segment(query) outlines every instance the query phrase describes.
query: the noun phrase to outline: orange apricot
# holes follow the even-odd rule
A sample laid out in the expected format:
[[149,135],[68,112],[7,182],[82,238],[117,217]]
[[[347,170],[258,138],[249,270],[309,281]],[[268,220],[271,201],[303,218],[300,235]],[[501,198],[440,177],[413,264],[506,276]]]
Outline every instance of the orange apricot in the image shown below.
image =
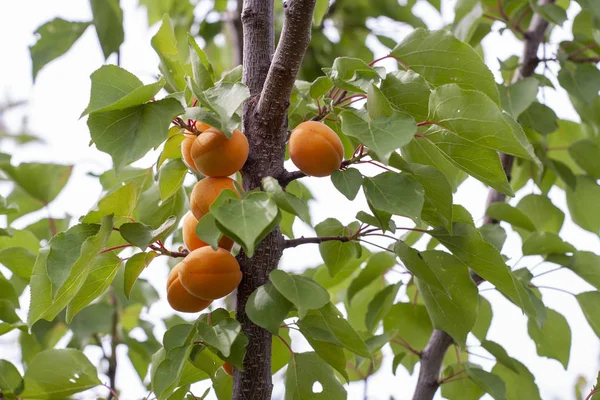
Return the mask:
[[209,245],[195,250],[188,254],[181,263],[182,267],[179,272],[179,278],[184,288],[194,296],[209,300],[221,298],[232,292],[239,284],[242,278],[242,274],[238,263],[234,256],[228,251],[220,248],[215,251]]
[[192,145],[190,154],[197,168],[202,174],[212,177],[225,177],[233,174],[242,168],[248,157],[249,147],[246,136],[240,130],[234,130],[229,140],[219,129],[211,128],[197,136]]
[[194,161],[190,154],[191,148],[196,136],[185,134],[185,138],[181,144],[182,157],[186,165],[190,168],[197,171]]
[[176,311],[192,313],[201,311],[207,308],[212,302],[211,300],[202,299],[192,295],[182,286],[179,276],[179,272],[183,266],[182,263],[178,263],[172,270],[169,275],[167,283],[167,299],[171,307]]
[[237,194],[234,184],[234,180],[227,177],[208,177],[199,181],[193,188],[190,198],[190,209],[196,219],[198,220],[208,213],[210,206],[223,190],[229,189]]
[[195,123],[195,127],[199,132],[203,132],[207,130],[212,128],[211,126],[201,121],[196,121]]
[[[199,238],[196,234],[196,228],[198,221],[192,213],[188,213],[184,218],[183,223],[183,240],[186,247],[189,251],[192,251],[205,246],[208,246],[208,244]],[[219,240],[218,247],[222,248],[229,251],[233,246],[233,240],[225,236],[221,236],[223,237]]]
[[233,367],[230,363],[226,362],[223,363],[222,367],[226,374],[230,375],[231,377],[233,374]]
[[343,160],[343,145],[340,139],[334,131],[326,125],[322,123],[314,121],[306,121],[298,125],[291,134],[289,142],[289,151],[290,157],[295,165],[303,172],[308,175],[318,177],[330,176],[335,170],[339,169],[340,165]]

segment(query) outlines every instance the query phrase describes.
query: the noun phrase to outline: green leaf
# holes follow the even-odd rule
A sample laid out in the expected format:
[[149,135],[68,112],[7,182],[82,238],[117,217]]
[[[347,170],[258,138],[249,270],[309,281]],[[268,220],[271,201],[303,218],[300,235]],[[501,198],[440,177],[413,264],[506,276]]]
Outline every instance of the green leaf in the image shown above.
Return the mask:
[[519,400],[524,399],[541,400],[538,387],[535,383],[534,377],[528,369],[523,364],[516,360],[512,359],[517,372],[511,370],[500,364],[495,365],[491,372],[499,377],[504,381],[506,390],[506,400]]
[[111,332],[112,322],[115,311],[114,306],[104,302],[98,302],[86,307],[74,317],[69,326],[76,340],[84,344],[87,343],[92,335],[104,334],[108,334]]
[[521,79],[516,83],[505,86],[500,86],[499,90],[502,108],[508,112],[513,118],[517,119],[531,104],[536,98],[539,85],[539,81],[535,78],[529,78]]
[[568,65],[563,65],[558,75],[558,80],[561,85],[570,95],[578,98],[588,105],[592,105],[600,90],[600,72],[595,65],[588,63],[583,63],[579,64],[576,64],[573,69]]
[[433,91],[429,100],[429,112],[427,120],[455,134],[477,146],[499,151],[527,159],[534,159],[531,149],[526,149],[523,144],[517,138],[512,128],[506,121],[500,109],[491,99],[479,91],[471,90],[465,90],[455,84],[451,84],[438,87]]
[[347,198],[348,200],[353,201],[356,197],[362,185],[362,174],[357,169],[353,168],[349,168],[345,170],[337,170],[333,172],[331,176],[331,180],[335,188]]
[[382,116],[372,119],[363,112],[353,109],[346,109],[339,116],[342,122],[342,130],[344,134],[357,139],[375,153],[382,162],[386,163],[392,153],[397,149],[409,143],[416,132],[416,123],[412,117],[399,111],[393,110],[391,115],[387,116]]
[[330,298],[329,294],[326,290],[311,279],[298,275],[291,275],[281,270],[274,270],[269,275],[270,280],[279,293],[297,307],[301,318],[305,315],[308,310],[313,309],[319,309],[328,303]]
[[600,292],[595,291],[591,292],[584,292],[575,296],[583,313],[590,326],[600,339],[600,309],[598,306],[600,299]]
[[[307,400],[325,398],[332,400],[341,400],[346,399],[346,391],[342,385],[335,376],[331,367],[327,364],[315,353],[310,352],[308,353],[295,353],[290,360],[288,368],[286,372],[285,385],[286,389],[285,394],[285,400]],[[314,389],[317,382],[321,385],[321,389],[318,393]]]
[[280,209],[297,216],[306,223],[310,224],[310,216],[308,206],[306,202],[289,193],[283,191],[277,180],[271,177],[267,177],[262,179],[262,185],[265,191],[270,194],[277,204]]
[[563,224],[565,216],[563,212],[551,202],[551,200],[545,196],[541,195],[531,194],[520,200],[516,207],[519,210],[529,218],[535,227],[537,231],[545,232],[558,233]]
[[91,114],[88,119],[88,125],[92,139],[99,150],[111,155],[116,169],[120,170],[126,165],[143,157],[151,148],[159,146],[166,139],[169,126],[174,117],[182,113],[183,109],[178,101],[171,98],[161,100],[124,109]]
[[428,113],[429,101],[431,90],[423,77],[412,71],[405,71],[397,70],[389,73],[381,84],[381,90],[385,95],[393,107],[406,112],[413,116],[416,121],[426,121]]
[[600,234],[600,210],[596,207],[600,194],[600,188],[595,179],[585,176],[578,176],[575,190],[568,188],[566,189],[567,195],[567,204],[573,221],[582,228],[595,234]]
[[105,59],[107,59],[111,54],[119,51],[120,46],[124,41],[123,18],[123,13],[118,0],[90,0],[90,4],[92,9],[93,21],[100,44],[102,48]]
[[87,28],[91,24],[88,22],[71,22],[60,18],[56,18],[38,27],[35,32],[37,39],[36,43],[29,47],[32,61],[32,73],[34,82],[39,71],[47,64],[67,52]]
[[245,307],[246,313],[252,322],[268,330],[274,335],[278,335],[279,328],[291,309],[292,305],[271,283],[267,283],[254,291],[249,297]]
[[144,250],[151,244],[166,237],[167,233],[175,226],[177,219],[175,216],[171,216],[159,227],[153,230],[151,226],[140,223],[126,223],[121,225],[119,229],[121,236],[130,243],[143,250]]
[[218,350],[227,358],[231,353],[233,344],[239,335],[244,335],[241,331],[241,326],[239,322],[231,318],[227,318],[212,326],[199,320],[196,324],[196,328],[200,337],[206,345],[208,345]]
[[[359,255],[354,243],[350,242],[343,242],[335,240],[320,242],[319,247],[320,253],[329,271],[330,276],[334,276],[339,272],[353,259],[357,258]],[[315,226],[315,230],[319,236],[350,236],[352,233],[349,228],[344,226],[337,220],[332,218],[328,218]]]
[[252,257],[256,248],[262,239],[278,224],[281,219],[281,215],[275,202],[266,192],[252,192],[242,199],[238,199],[236,195],[230,190],[225,190],[219,196],[210,206],[210,212],[215,217],[216,223],[221,231],[241,245],[248,257]]
[[339,57],[334,60],[331,69],[324,69],[327,75],[336,87],[341,89],[359,93],[366,93],[368,89],[374,81],[378,81],[380,76],[377,70],[369,65],[361,59],[349,57]]
[[421,253],[424,261],[444,284],[443,291],[434,285],[430,285],[429,281],[417,279],[416,283],[432,321],[433,327],[449,334],[463,348],[466,344],[466,337],[475,324],[477,317],[477,305],[478,291],[469,274],[468,268],[457,258],[447,253],[439,251],[426,251]]
[[388,117],[393,114],[393,110],[389,102],[386,97],[378,87],[372,83],[367,90],[367,103],[366,105],[369,116],[371,119],[375,119],[379,117]]
[[491,395],[494,399],[499,400],[506,400],[506,390],[504,382],[499,377],[484,370],[479,368],[472,367],[468,365],[467,368],[467,373],[470,379],[478,385],[482,389],[487,393]]
[[143,252],[135,254],[127,260],[125,267],[124,280],[125,295],[129,300],[130,296],[131,290],[137,279],[142,272],[159,254],[154,252],[145,253]]
[[345,353],[343,348],[335,344],[329,343],[330,342],[315,339],[308,333],[301,329],[301,332],[314,350],[320,358],[336,370],[348,381],[349,379],[346,369],[347,362]]
[[419,221],[424,201],[424,189],[414,178],[406,174],[391,172],[385,172],[372,178],[365,178],[363,184],[363,188],[367,199],[375,209],[387,212],[396,215],[408,217],[418,223]]
[[364,269],[362,269],[357,277],[353,279],[348,287],[346,295],[349,303],[351,304],[354,297],[357,293],[371,284],[375,280],[383,275],[396,264],[394,256],[385,252],[379,252],[372,255],[368,260],[367,264]]
[[202,217],[198,222],[195,232],[197,237],[203,241],[211,246],[214,250],[218,249],[218,243],[222,235],[221,231],[219,229],[216,224],[214,216],[209,212]]
[[[177,220],[171,229],[175,229],[179,220],[189,209],[188,196],[183,186],[177,192],[177,193],[163,202],[160,199],[159,189],[156,185],[142,194],[139,202],[135,211],[137,221],[145,224],[157,229],[168,221],[172,216],[176,216]],[[165,234],[166,238],[170,232]]]
[[520,115],[519,120],[523,127],[533,129],[542,134],[547,135],[557,130],[558,128],[557,117],[553,110],[546,106],[537,102],[533,102],[525,112]]
[[179,53],[177,41],[171,20],[166,13],[162,19],[162,24],[156,35],[151,38],[151,45],[158,55],[160,60],[159,69],[172,90],[177,92],[181,92],[186,88],[185,74],[191,75],[184,66],[184,61]]
[[19,397],[37,399],[57,399],[87,390],[101,384],[95,367],[81,351],[74,349],[50,349],[38,353],[30,363],[24,377],[25,385],[25,390]]
[[17,369],[13,364],[6,360],[0,360],[0,393],[8,394],[12,394],[19,395],[23,390],[24,386],[24,382],[22,377],[20,373]]
[[298,322],[299,327],[305,331],[315,339],[329,342],[345,348],[363,357],[370,357],[371,353],[368,347],[346,319],[344,319],[340,312],[332,303],[328,303],[327,305],[317,310],[310,311],[309,314]]
[[[333,86],[333,84],[330,79],[326,76],[318,76],[311,85],[309,93],[313,99],[317,99],[325,95]],[[325,0],[318,0],[323,1]]]
[[577,251],[564,265],[597,289],[600,290],[600,256],[592,252],[584,251]]
[[454,83],[465,89],[481,91],[499,105],[499,97],[495,82],[492,74],[478,54],[468,45],[458,40],[447,30],[430,31],[420,28],[414,31],[392,50],[391,55],[398,58],[400,63],[407,69],[411,69],[422,76],[431,84],[436,87],[446,84]]
[[[17,276],[22,279],[29,281],[32,273],[36,257],[35,253],[22,247],[11,247],[0,250],[0,264],[2,264]],[[37,252],[36,248],[35,252]]]
[[[12,181],[13,181],[29,195],[45,204],[49,203],[55,199],[62,190],[70,178],[74,166],[53,164],[31,163],[20,163],[17,168],[9,164],[0,164],[0,169],[5,172]],[[20,205],[11,194],[7,199],[9,202],[14,202]]]
[[450,295],[448,289],[444,286],[443,281],[437,273],[440,268],[432,268],[424,259],[422,253],[410,247],[400,240],[394,245],[394,252],[402,261],[405,267],[416,277],[432,288],[444,293]]
[[528,323],[528,333],[535,343],[538,355],[556,359],[567,369],[570,356],[571,340],[571,330],[565,317],[559,313],[549,308],[546,308],[546,319],[541,329],[538,326],[538,324],[530,319]]
[[480,181],[509,196],[513,196],[514,194],[503,169],[497,151],[475,146],[470,142],[451,132],[443,129],[438,129],[433,133],[429,133],[422,140],[431,142],[439,149],[446,158],[459,168]]
[[70,302],[67,308],[67,320],[71,320],[77,313],[99,296],[108,288],[118,271],[121,264],[122,260],[112,252],[108,252],[99,255],[94,263],[90,272],[81,288]]
[[452,188],[443,173],[432,167],[425,165],[411,164],[410,167],[414,177],[424,189],[424,202],[422,212],[422,218],[433,226],[440,225],[444,226],[447,230],[451,231],[453,218],[452,195]]
[[[486,393],[476,383],[469,379],[458,379],[452,380],[441,385],[441,393],[444,398],[450,400],[478,400]],[[457,371],[452,370],[452,372],[457,372],[463,368],[459,367]]]
[[327,0],[317,0],[315,6],[315,8],[313,16],[313,26],[318,27],[322,24],[323,19],[329,8],[329,1]]
[[564,241],[556,234],[548,232],[533,232],[523,242],[522,249],[523,255],[544,255],[552,253],[559,254],[574,252],[576,249],[570,244]]
[[510,357],[502,346],[492,341],[484,340],[481,343],[482,347],[496,358],[497,363],[501,364],[505,367],[515,372],[515,373],[519,373],[519,367],[513,358]]
[[496,224],[485,224],[478,229],[482,239],[491,244],[499,251],[501,251],[507,238],[506,232],[500,225]]
[[68,231],[57,234],[49,243],[50,249],[46,263],[46,272],[52,286],[52,297],[54,298],[69,276],[72,268],[81,255],[83,243],[92,236],[96,235],[100,228],[98,225],[82,224],[78,224],[69,229]]
[[97,210],[90,211],[82,220],[82,222],[89,223],[98,223],[105,215],[113,215],[116,217],[131,217],[138,202],[138,187],[133,181],[123,186],[121,186],[117,189],[103,197],[98,203]]
[[486,338],[488,330],[489,330],[493,316],[492,310],[489,301],[480,295],[478,297],[478,301],[477,318],[475,324],[471,330],[474,335],[481,341],[482,341]]
[[[202,106],[210,111],[217,116],[217,121],[212,122],[202,120],[212,126],[216,127],[222,131],[227,137],[231,137],[232,127],[239,123],[236,112],[250,95],[248,87],[241,83],[231,83],[223,82],[201,93],[194,92]],[[193,112],[199,107],[187,109],[189,115],[194,115],[189,112]]]
[[496,220],[507,222],[515,227],[522,228],[529,231],[535,231],[536,227],[525,212],[506,203],[500,202],[495,202],[490,204],[486,211],[486,216],[490,217]]
[[463,223],[454,223],[453,236],[438,228],[432,231],[431,235],[437,239],[445,246],[459,259],[479,275],[491,283],[508,298],[524,310],[527,315],[540,317],[537,313],[524,287],[514,277],[498,251],[494,246],[483,240],[474,227]]
[[35,254],[40,247],[39,240],[30,231],[24,230],[11,230],[11,236],[6,235],[0,236],[0,249],[19,248],[23,248]]
[[[82,116],[93,113],[120,110],[144,104],[154,97],[165,85],[164,79],[149,85],[144,85],[136,76],[126,70],[115,65],[104,65],[91,74],[91,91],[90,100],[87,108],[83,111]],[[90,0],[95,2],[100,0]]]
[[365,324],[369,331],[374,331],[380,322],[390,309],[402,284],[401,282],[393,285],[389,285],[376,295],[369,304],[365,319]]
[[18,205],[14,204],[9,204],[7,203],[5,198],[1,196],[0,197],[0,215],[5,215],[20,211]]
[[157,164],[157,168],[161,168],[164,162],[170,159],[182,159],[181,148],[181,143],[184,141],[185,137],[181,132],[182,131],[180,127],[174,126],[169,129],[169,137],[165,143],[162,151],[159,157]]
[[75,296],[82,287],[101,251],[104,247],[112,231],[112,217],[108,216],[103,219],[101,227],[97,234],[86,239],[81,247],[80,255],[70,269],[68,276],[56,294],[52,297],[52,284],[47,274],[46,265],[52,243],[39,251],[31,280],[31,304],[28,317],[28,323],[30,327],[40,319],[52,320]]
[[190,52],[192,68],[192,74],[194,85],[194,91],[202,91],[206,90],[214,85],[214,73],[211,65],[208,60],[207,56],[201,48],[197,44],[193,37],[188,33],[188,43],[190,48]]
[[568,151],[573,160],[586,172],[594,178],[600,179],[600,146],[596,141],[589,139],[585,139],[574,142],[570,145]]

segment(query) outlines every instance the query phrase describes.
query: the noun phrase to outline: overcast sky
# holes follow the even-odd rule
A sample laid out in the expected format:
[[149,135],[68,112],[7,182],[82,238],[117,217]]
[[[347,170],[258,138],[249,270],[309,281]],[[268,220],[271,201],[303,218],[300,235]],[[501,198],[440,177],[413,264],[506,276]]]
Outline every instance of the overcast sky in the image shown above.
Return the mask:
[[[94,29],[90,27],[68,53],[45,67],[38,75],[36,84],[32,87],[31,68],[28,46],[34,42],[33,32],[40,25],[56,16],[73,21],[89,21],[91,17],[88,1],[62,0],[49,1],[22,0],[0,2],[0,53],[3,57],[0,67],[0,99],[27,99],[30,106],[6,115],[6,122],[11,129],[18,130],[24,113],[28,114],[30,131],[46,139],[47,144],[1,149],[14,155],[13,162],[30,161],[47,161],[75,164],[74,173],[68,185],[50,208],[52,217],[60,217],[67,213],[77,217],[87,212],[99,198],[102,190],[96,181],[87,177],[88,172],[100,173],[112,167],[109,156],[88,145],[90,137],[85,119],[78,120],[89,99],[90,74],[104,63]],[[567,372],[557,361],[538,357],[533,342],[527,335],[527,320],[518,309],[493,290],[483,292],[492,303],[494,319],[487,338],[504,345],[509,354],[527,365],[535,376],[543,399],[570,399],[574,397],[573,386],[578,375],[584,375],[590,380],[595,378],[598,368],[599,341],[585,320],[574,298],[556,291],[542,290],[545,304],[566,316],[572,328],[571,358]],[[147,29],[145,10],[137,7],[137,0],[121,0],[124,9],[126,40],[122,48],[121,65],[147,83],[152,82],[157,71],[158,59],[150,45],[150,39],[158,26]],[[329,217],[339,218],[343,223],[351,223],[357,211],[368,208],[361,194],[355,202],[350,202],[333,188],[328,178],[304,180],[318,200],[312,204],[311,215],[315,224]],[[392,395],[397,399],[410,399],[418,373],[411,378],[401,366],[395,377],[390,373],[392,357],[387,357],[379,373],[369,381],[369,394],[371,399],[385,399]],[[486,61],[494,72],[497,67],[497,58],[504,59],[513,54],[520,54],[521,44],[509,32],[501,36],[496,32],[501,25],[495,25],[495,32],[485,40]],[[483,184],[471,179],[462,185],[455,197],[455,202],[464,205],[478,222],[483,215],[487,190]],[[322,263],[317,246],[308,245],[286,251],[279,267],[289,271],[299,271]],[[121,346],[118,380],[122,400],[140,398],[146,393]],[[537,284],[566,288],[576,294],[593,288],[567,271],[558,271],[540,278]],[[598,251],[598,237],[582,230],[567,219],[561,233],[566,241],[576,244],[579,249]],[[546,90],[544,101],[562,118],[578,120],[563,91]],[[453,2],[444,1],[444,21],[426,4],[417,8],[431,28],[438,28],[451,21]],[[153,282],[161,295],[165,298],[164,283],[169,269],[158,258],[142,276]],[[20,357],[19,350],[12,345],[17,338],[15,332],[0,337],[0,356],[17,363]],[[503,252],[511,257],[510,266],[520,257],[520,239],[505,226],[510,235]],[[143,317],[154,321],[171,313],[165,300],[153,307]],[[554,189],[550,194],[556,205],[567,212],[564,193]],[[349,386],[349,399],[362,399],[362,383]],[[570,23],[566,30],[556,29],[552,38],[552,44],[569,37]],[[292,334],[293,346],[296,350],[308,351],[304,340]],[[274,398],[282,398],[283,388],[280,372],[275,387]],[[297,234],[315,234],[307,227],[297,223]],[[156,160],[153,155],[135,164],[148,167]],[[536,190],[528,185],[511,203]],[[531,257],[521,261],[520,266],[536,265],[539,260]],[[87,352],[93,362],[98,362],[100,355],[98,349]],[[568,13],[571,19],[580,10],[574,2]],[[488,368],[494,363],[474,357],[474,361]],[[22,226],[46,213],[42,211],[23,221]],[[26,292],[20,301],[26,311],[29,296]],[[385,49],[375,45],[376,57],[385,55]],[[398,40],[411,29],[397,28]],[[165,328],[158,326],[156,332],[160,340]],[[535,272],[541,272],[553,266],[541,265]],[[408,221],[399,219],[398,226],[410,226]],[[195,393],[201,394],[206,384],[200,384]],[[482,348],[473,348],[474,353],[485,354]],[[365,169],[364,173],[372,175],[379,171]],[[87,392],[82,398],[94,398],[94,394]],[[101,388],[94,393],[104,395],[105,389]],[[6,187],[0,187],[0,194],[6,194]],[[382,64],[394,69],[393,62]]]

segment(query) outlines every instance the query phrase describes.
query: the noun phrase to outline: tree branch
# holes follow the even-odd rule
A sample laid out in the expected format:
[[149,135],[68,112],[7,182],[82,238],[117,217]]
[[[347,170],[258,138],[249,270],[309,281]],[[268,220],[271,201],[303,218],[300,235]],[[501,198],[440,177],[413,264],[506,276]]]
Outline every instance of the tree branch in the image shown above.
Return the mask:
[[[440,384],[439,377],[443,360],[448,348],[453,342],[452,338],[444,332],[439,330],[434,330],[430,339],[422,354],[419,377],[413,400],[432,400]],[[536,13],[532,18],[529,29],[525,34],[523,51],[521,59],[521,67],[513,78],[513,82],[531,76],[541,60],[537,56],[538,49],[544,40],[549,23]],[[510,183],[511,173],[514,157],[506,154],[500,154],[501,162]],[[486,208],[493,202],[502,202],[506,201],[506,195],[491,188],[488,193]],[[486,216],[484,220],[484,224],[500,222]],[[539,0],[540,5],[552,3],[555,0]],[[483,279],[474,279],[477,284],[482,283]]]
[[295,239],[290,239],[285,241],[285,248],[290,248],[305,244],[314,243],[318,244],[323,242],[330,241],[334,241],[347,242],[352,239],[348,236],[324,236],[320,237],[302,237]]
[[289,105],[289,99],[299,70],[311,37],[312,16],[314,11],[316,0],[289,0],[284,4],[285,18],[280,39],[263,88],[257,108],[259,114],[266,124],[275,123],[281,121]]
[[108,363],[108,369],[107,374],[109,378],[110,388],[110,393],[107,400],[111,400],[114,396],[117,391],[116,383],[117,363],[117,348],[120,340],[118,334],[118,325],[119,321],[118,304],[117,296],[113,293],[111,293],[111,302],[114,308],[111,329],[111,339],[110,343],[111,347],[111,351],[110,355],[107,359]]

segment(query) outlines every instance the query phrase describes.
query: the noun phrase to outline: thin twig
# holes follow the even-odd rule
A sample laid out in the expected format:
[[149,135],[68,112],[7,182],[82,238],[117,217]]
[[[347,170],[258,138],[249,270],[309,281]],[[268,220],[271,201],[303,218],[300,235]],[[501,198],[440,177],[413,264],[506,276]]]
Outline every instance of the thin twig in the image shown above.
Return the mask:
[[289,248],[296,247],[300,245],[313,243],[317,244],[329,241],[334,241],[347,242],[352,239],[348,236],[324,236],[320,237],[302,237],[294,239],[290,239],[285,241],[285,248]]

